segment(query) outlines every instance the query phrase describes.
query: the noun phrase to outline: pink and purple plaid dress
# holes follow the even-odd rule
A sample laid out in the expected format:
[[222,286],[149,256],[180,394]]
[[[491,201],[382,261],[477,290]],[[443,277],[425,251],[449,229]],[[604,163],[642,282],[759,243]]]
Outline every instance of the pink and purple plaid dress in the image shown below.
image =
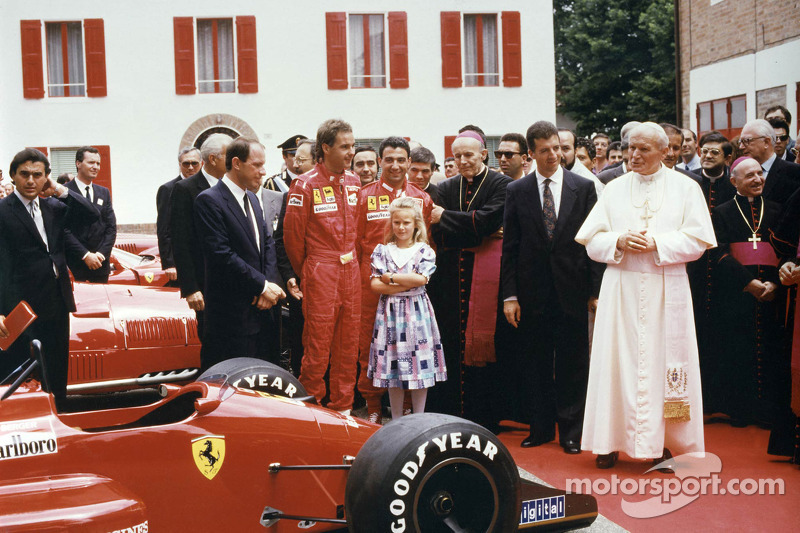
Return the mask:
[[[368,374],[376,387],[389,388],[419,389],[432,387],[436,381],[445,381],[447,376],[441,340],[433,309],[425,288],[421,286],[395,295],[381,295],[376,314],[369,357]],[[434,251],[427,244],[417,243],[411,257],[407,261],[399,260],[403,265],[396,264],[399,254],[391,252],[395,245],[391,243],[387,245],[377,245],[371,257],[372,277],[379,277],[385,272],[402,273],[417,273],[430,278],[436,268]]]

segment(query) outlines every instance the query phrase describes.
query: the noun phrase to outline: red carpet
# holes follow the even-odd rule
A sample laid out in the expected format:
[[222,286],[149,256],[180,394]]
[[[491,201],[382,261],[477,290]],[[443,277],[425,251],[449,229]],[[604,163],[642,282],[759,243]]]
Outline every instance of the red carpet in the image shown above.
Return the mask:
[[[644,531],[648,533],[691,531],[797,531],[800,526],[800,469],[779,457],[766,455],[769,431],[757,427],[733,428],[726,422],[711,419],[705,426],[706,451],[718,455],[723,466],[718,476],[724,489],[731,480],[783,479],[784,495],[725,495],[713,494],[701,495],[690,503],[665,515],[648,518],[633,518],[622,510],[622,500],[637,501],[647,499],[650,495],[626,496],[622,494],[595,495],[600,513],[621,526],[633,532]],[[594,463],[594,455],[584,452],[579,455],[566,455],[556,441],[536,448],[522,449],[519,444],[528,435],[527,426],[513,426],[520,429],[501,433],[499,437],[512,453],[517,465],[556,487],[565,489],[567,479],[611,480],[614,473],[620,479],[678,479],[673,475],[655,472],[644,474],[652,465],[649,461],[633,460],[622,454],[615,467],[609,470],[598,470]],[[745,482],[743,489],[752,487]]]

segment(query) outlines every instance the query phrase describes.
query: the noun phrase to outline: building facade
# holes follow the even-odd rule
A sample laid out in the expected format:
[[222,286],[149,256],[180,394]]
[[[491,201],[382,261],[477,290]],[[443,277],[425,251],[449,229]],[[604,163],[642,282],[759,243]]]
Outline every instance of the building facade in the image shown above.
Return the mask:
[[756,118],[763,118],[766,109],[774,105],[782,105],[792,113],[791,136],[797,137],[800,109],[800,8],[797,3],[774,0],[764,0],[760,2],[743,2],[735,0],[680,0],[679,4],[680,80],[683,125],[701,134],[713,130],[718,130],[730,138],[737,136],[746,122]]
[[157,186],[178,175],[177,154],[181,147],[200,144],[211,132],[256,136],[268,149],[268,170],[278,173],[282,162],[277,145],[295,133],[313,137],[321,121],[338,116],[352,123],[357,142],[375,141],[396,134],[422,143],[442,159],[449,151],[449,140],[465,123],[480,125],[488,135],[490,150],[504,132],[524,132],[535,120],[555,120],[555,80],[551,0],[461,0],[388,2],[383,0],[337,2],[307,1],[299,4],[234,0],[223,3],[200,0],[105,2],[90,0],[13,0],[0,6],[0,39],[2,43],[4,76],[0,77],[3,126],[0,136],[0,157],[7,161],[23,147],[37,147],[48,153],[55,171],[74,170],[74,149],[87,143],[100,149],[103,171],[98,181],[112,189],[118,220],[123,227],[154,222]]

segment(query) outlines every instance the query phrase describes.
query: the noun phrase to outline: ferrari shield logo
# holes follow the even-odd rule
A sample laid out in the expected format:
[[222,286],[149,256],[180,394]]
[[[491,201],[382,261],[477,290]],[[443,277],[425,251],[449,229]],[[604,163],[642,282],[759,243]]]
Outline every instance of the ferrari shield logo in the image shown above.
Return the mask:
[[376,197],[374,196],[369,196],[367,201],[368,203],[368,210],[373,211],[377,210],[377,206]]
[[321,195],[319,189],[313,189],[313,195],[314,203],[317,204],[321,204],[322,200]]
[[192,440],[192,452],[195,464],[200,472],[208,479],[213,479],[220,470],[223,464],[225,457],[225,445],[224,436],[210,435]]
[[154,274],[151,272],[146,272],[144,276],[147,283],[152,283],[154,278]]

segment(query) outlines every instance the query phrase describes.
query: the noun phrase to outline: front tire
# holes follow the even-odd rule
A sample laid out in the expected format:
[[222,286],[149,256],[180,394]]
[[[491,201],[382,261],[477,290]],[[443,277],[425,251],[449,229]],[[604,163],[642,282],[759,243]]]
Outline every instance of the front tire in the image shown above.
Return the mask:
[[345,503],[348,525],[353,532],[391,531],[397,533],[406,531],[441,532],[463,531],[476,532],[504,532],[516,530],[519,522],[520,504],[520,482],[515,463],[507,450],[492,433],[477,424],[449,415],[427,413],[406,416],[383,427],[368,440],[359,452],[349,474],[346,488]]

